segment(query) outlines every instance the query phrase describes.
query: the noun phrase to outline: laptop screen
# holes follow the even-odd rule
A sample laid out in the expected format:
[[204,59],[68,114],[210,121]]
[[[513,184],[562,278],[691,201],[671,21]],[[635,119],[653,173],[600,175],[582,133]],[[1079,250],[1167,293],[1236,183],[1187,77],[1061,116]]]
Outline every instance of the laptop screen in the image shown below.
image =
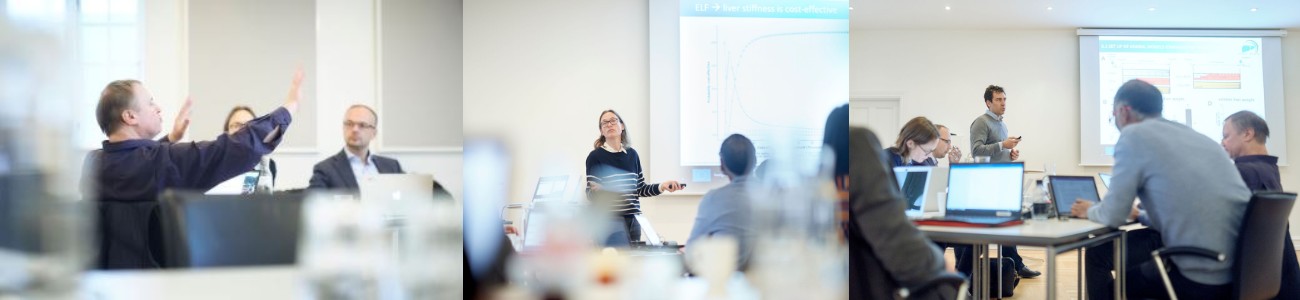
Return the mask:
[[1095,202],[1101,201],[1092,176],[1051,176],[1049,179],[1050,189],[1053,201],[1055,201],[1057,207],[1058,213],[1064,214],[1068,214],[1075,201],[1082,199]]
[[895,179],[898,184],[908,208],[909,213],[920,212],[925,204],[926,194],[928,189],[931,167],[927,166],[905,166],[894,168]]
[[951,164],[949,171],[948,192],[946,210],[947,214],[970,215],[1010,216],[1020,211],[1023,189],[1024,166],[1021,162],[1006,163]]
[[1099,173],[1099,177],[1105,187],[1109,188],[1110,183],[1111,179],[1111,174],[1107,173]]

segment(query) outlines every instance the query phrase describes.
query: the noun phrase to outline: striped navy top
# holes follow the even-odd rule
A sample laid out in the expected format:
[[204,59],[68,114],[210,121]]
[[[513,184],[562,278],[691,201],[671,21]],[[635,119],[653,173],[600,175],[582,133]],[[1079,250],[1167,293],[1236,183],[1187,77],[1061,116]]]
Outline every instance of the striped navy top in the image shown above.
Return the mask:
[[586,178],[589,183],[598,183],[604,190],[622,194],[621,201],[613,205],[613,211],[622,215],[633,215],[641,213],[639,198],[656,196],[660,194],[659,184],[647,184],[644,177],[638,154],[634,149],[626,146],[622,152],[612,152],[605,147],[592,150],[586,160]]

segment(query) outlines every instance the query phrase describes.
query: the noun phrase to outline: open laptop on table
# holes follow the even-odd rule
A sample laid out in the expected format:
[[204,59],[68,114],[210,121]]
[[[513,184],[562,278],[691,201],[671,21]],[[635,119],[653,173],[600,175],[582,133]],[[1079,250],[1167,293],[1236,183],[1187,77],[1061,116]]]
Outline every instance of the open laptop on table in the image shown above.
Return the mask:
[[937,197],[946,187],[946,178],[938,178],[946,175],[946,169],[928,166],[901,166],[894,168],[895,178],[907,204],[906,216],[911,219],[930,217],[940,215],[937,206],[940,201]]
[[948,171],[948,193],[943,217],[918,220],[917,224],[928,225],[967,226],[1004,226],[1022,223],[1021,216],[1024,170],[1023,162],[1008,162],[1006,163],[986,163],[952,164]]
[[[1071,208],[1078,199],[1095,202],[1101,202],[1094,178],[1090,176],[1049,176],[1049,189],[1052,202],[1056,207],[1058,215],[1070,215]],[[1108,176],[1102,178],[1108,179]]]

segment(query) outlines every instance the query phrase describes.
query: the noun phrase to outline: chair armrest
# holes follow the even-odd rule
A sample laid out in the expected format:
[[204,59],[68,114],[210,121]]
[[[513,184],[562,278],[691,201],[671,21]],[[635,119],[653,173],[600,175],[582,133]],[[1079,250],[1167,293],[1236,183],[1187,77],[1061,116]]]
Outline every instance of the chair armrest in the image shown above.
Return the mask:
[[1226,256],[1225,254],[1201,248],[1184,246],[1182,247],[1165,247],[1153,251],[1152,255],[1163,259],[1167,259],[1174,256],[1182,256],[1186,255],[1199,257],[1216,260],[1221,262],[1226,260]]
[[959,274],[945,272],[914,287],[910,288],[900,288],[897,292],[896,299],[907,299],[913,295],[923,293],[943,287],[949,286],[958,293],[962,293],[963,286],[967,284],[966,278]]

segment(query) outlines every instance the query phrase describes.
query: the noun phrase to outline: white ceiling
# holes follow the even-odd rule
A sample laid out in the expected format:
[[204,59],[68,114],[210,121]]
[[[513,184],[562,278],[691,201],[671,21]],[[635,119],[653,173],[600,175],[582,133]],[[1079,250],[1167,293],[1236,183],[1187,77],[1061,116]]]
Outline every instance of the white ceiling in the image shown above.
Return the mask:
[[852,29],[1050,29],[1086,27],[1095,28],[1208,28],[1255,29],[1300,28],[1300,0],[1264,0],[1242,1],[1218,0],[1030,0],[851,0],[852,12]]

